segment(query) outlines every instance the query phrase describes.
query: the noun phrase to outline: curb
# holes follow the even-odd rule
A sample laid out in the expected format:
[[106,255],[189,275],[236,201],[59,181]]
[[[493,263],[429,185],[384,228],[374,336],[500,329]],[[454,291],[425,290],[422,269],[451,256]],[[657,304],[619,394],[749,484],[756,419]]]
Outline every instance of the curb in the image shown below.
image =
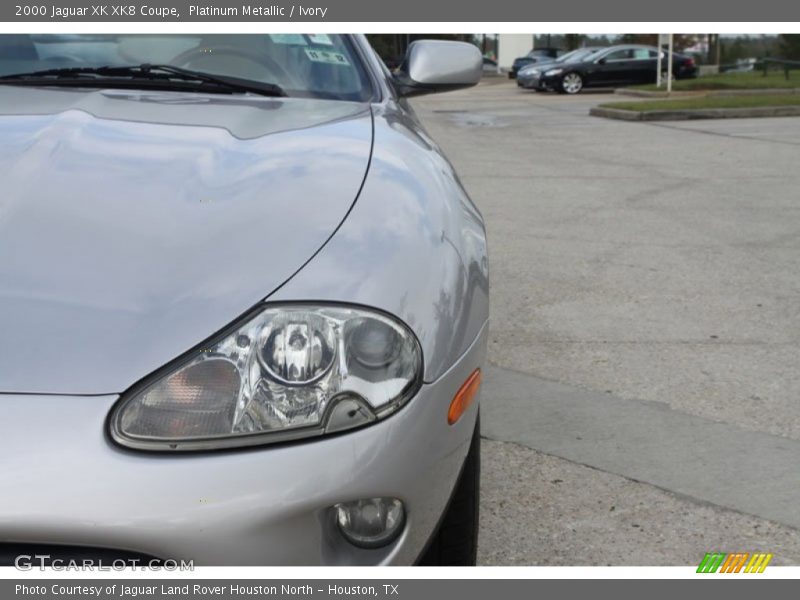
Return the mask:
[[800,94],[800,88],[772,88],[750,89],[705,90],[684,90],[674,91],[670,94],[664,91],[635,90],[623,88],[618,88],[613,91],[617,95],[645,98],[670,98],[693,97],[701,96],[708,97],[721,97],[742,96],[765,95],[788,94]]
[[599,107],[592,107],[588,113],[592,116],[603,117],[607,118],[630,121],[642,121],[642,111],[635,111],[619,109]]
[[667,110],[638,111],[599,107],[590,108],[589,114],[593,116],[630,121],[664,121],[706,119],[772,117],[800,116],[800,106],[776,106],[772,107],[734,108]]
[[706,95],[710,97],[750,96],[784,94],[800,94],[800,88],[766,88],[762,89],[740,90],[717,90],[708,92]]
[[662,98],[689,97],[702,95],[706,92],[688,91],[673,91],[671,95],[664,91],[658,91],[636,90],[624,88],[615,88],[614,93],[618,95],[642,98]]

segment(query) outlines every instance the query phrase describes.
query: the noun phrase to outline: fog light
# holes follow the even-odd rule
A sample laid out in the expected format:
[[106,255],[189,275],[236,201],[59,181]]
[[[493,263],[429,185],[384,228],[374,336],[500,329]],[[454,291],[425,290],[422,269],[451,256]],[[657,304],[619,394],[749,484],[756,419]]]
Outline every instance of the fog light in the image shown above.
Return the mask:
[[342,535],[351,543],[362,548],[375,548],[387,545],[397,538],[403,528],[405,517],[404,505],[400,500],[392,498],[372,498],[338,504],[334,506],[337,522]]

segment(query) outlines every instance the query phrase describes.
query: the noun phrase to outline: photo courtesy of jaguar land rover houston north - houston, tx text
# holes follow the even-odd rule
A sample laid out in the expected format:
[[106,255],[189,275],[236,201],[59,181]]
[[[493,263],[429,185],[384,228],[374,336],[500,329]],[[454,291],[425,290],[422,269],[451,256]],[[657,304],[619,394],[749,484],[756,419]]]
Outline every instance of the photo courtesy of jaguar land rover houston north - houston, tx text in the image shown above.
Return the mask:
[[285,565],[474,564],[476,559],[480,436],[478,399],[487,344],[489,277],[484,221],[448,161],[420,124],[407,98],[473,86],[481,76],[483,58],[474,44],[420,39],[409,46],[403,66],[391,74],[362,35],[302,34],[5,34],[0,36],[0,166],[4,175],[0,223],[0,270],[0,564],[12,564],[19,555],[49,555],[51,559],[168,560],[204,565]]

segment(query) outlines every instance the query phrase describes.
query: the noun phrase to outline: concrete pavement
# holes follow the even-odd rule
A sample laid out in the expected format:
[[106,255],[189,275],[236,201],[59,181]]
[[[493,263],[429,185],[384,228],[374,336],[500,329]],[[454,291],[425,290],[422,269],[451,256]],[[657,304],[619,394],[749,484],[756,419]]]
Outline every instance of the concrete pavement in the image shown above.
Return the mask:
[[[490,362],[503,370],[489,371],[485,388],[485,435],[507,443],[487,443],[482,561],[561,564],[685,564],[689,556],[703,555],[711,541],[741,544],[729,551],[772,545],[782,548],[775,560],[800,564],[800,492],[795,469],[800,428],[800,270],[796,266],[800,257],[800,118],[647,124],[612,121],[588,116],[589,107],[609,97],[592,93],[569,97],[518,91],[512,83],[497,83],[465,91],[421,98],[414,103],[425,124],[450,157],[486,219],[491,250],[492,308]],[[578,486],[550,522],[534,511],[535,505],[550,506],[557,489],[541,478],[541,468],[563,470]],[[644,498],[642,507],[629,506],[638,528],[606,515],[612,493]],[[535,538],[543,527],[551,537],[515,549],[497,546],[509,522]],[[572,528],[581,536],[583,550],[564,553]],[[502,496],[538,499],[530,504],[505,500],[515,514],[502,515]],[[570,514],[581,515],[581,527],[570,525]],[[653,538],[631,530],[648,528]]]

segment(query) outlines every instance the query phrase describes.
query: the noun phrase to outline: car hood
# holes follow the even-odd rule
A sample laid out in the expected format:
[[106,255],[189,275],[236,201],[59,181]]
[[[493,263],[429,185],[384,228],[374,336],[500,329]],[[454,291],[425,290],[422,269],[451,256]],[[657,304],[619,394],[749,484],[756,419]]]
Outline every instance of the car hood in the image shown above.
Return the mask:
[[371,155],[372,123],[369,105],[322,100],[97,90],[35,89],[0,85],[0,171],[3,183],[0,213],[0,392],[87,394],[118,393],[223,328],[286,281],[314,255],[345,218],[363,183]]
[[522,69],[518,72],[518,76],[525,77],[533,76],[534,72],[538,74],[541,73],[541,69],[538,68],[534,69],[532,65]]
[[542,71],[550,68],[554,68],[561,65],[567,63],[560,63],[553,59],[546,59],[540,60],[532,64],[526,66],[520,70],[520,74],[526,74],[530,73],[534,70]]

